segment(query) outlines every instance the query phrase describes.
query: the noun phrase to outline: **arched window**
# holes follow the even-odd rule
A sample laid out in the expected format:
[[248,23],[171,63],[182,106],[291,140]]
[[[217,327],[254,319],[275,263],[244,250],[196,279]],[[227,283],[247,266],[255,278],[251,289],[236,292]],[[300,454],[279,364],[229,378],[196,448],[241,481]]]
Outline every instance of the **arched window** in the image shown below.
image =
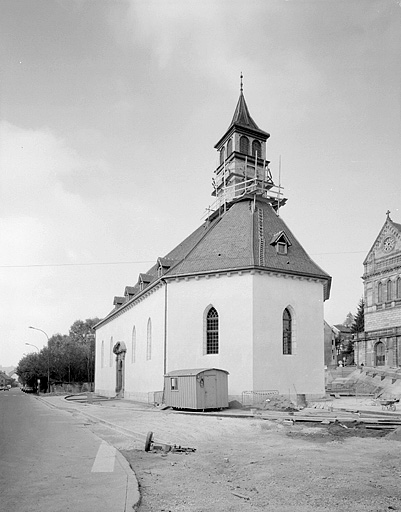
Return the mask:
[[211,307],[207,313],[206,322],[206,354],[218,354],[219,350],[219,317],[217,311],[214,307]]
[[111,337],[110,342],[110,347],[109,362],[109,366],[112,367],[113,363],[113,337]]
[[241,136],[240,139],[240,152],[244,154],[248,155],[249,151],[249,141],[247,137],[243,136]]
[[283,325],[283,355],[292,355],[292,320],[291,315],[288,309],[286,308],[283,313],[282,323]]
[[383,342],[378,342],[375,347],[375,365],[378,366],[384,366],[385,364],[385,347]]
[[147,345],[146,356],[146,360],[151,360],[152,352],[152,325],[150,317],[148,320],[147,327]]
[[377,294],[377,302],[379,303],[383,302],[382,291],[382,283],[380,282],[378,283]]
[[261,152],[261,144],[259,141],[255,140],[252,143],[252,156],[256,156],[257,153],[258,158],[260,158],[262,157]]
[[387,301],[391,301],[392,299],[392,282],[393,281],[389,280],[387,282]]
[[104,365],[104,340],[102,340],[101,345],[101,366],[103,369]]
[[396,297],[397,299],[401,298],[401,277],[398,277],[396,283]]
[[220,164],[223,164],[225,156],[225,147],[223,146],[220,150]]
[[231,155],[232,151],[232,140],[231,137],[228,141],[227,146],[227,158]]
[[136,361],[136,329],[134,325],[132,333],[131,348],[131,363],[135,363]]

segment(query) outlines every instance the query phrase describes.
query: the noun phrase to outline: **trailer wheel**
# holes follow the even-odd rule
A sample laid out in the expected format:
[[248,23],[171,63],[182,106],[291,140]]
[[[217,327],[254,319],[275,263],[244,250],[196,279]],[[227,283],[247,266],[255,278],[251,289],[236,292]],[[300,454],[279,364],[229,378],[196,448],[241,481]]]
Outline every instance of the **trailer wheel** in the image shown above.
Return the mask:
[[149,432],[148,432],[145,443],[145,450],[147,453],[150,449],[152,442],[153,436],[153,432],[151,431]]

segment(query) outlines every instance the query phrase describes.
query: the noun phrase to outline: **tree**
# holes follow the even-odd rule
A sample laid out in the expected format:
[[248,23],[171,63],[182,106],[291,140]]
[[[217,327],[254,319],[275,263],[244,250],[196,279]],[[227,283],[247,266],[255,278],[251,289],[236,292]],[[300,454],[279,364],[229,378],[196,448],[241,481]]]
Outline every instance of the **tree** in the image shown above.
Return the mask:
[[30,354],[21,359],[16,370],[17,373],[23,383],[36,387],[37,379],[40,379],[42,389],[47,389],[48,372],[50,377],[51,382],[75,383],[93,382],[94,375],[95,353],[95,339],[93,327],[99,320],[98,318],[84,320],[77,320],[71,327],[68,335],[56,334],[50,337],[48,345],[36,354]]
[[351,330],[354,333],[364,332],[364,306],[365,306],[363,298],[361,298],[358,305],[358,309],[356,314],[354,318],[354,322],[352,323]]
[[37,384],[37,380],[45,376],[45,370],[43,366],[43,362],[40,354],[34,353],[27,355],[20,360],[18,365],[16,369],[16,372],[23,384],[26,384],[36,389]]
[[81,320],[74,322],[70,329],[69,335],[71,342],[75,344],[75,349],[81,353],[81,362],[85,361],[85,371],[82,367],[81,370],[86,372],[84,380],[88,382],[93,382],[95,366],[95,338],[93,326],[100,321],[97,317],[90,319],[86,319],[85,322]]

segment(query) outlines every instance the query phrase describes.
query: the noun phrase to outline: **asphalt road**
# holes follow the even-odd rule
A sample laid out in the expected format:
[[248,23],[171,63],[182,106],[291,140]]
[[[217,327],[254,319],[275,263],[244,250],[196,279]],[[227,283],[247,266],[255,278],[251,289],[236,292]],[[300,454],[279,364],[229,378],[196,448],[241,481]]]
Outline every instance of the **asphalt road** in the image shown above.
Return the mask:
[[132,504],[127,505],[127,472],[121,461],[122,457],[115,448],[92,433],[85,425],[85,420],[82,416],[50,407],[30,394],[25,394],[17,388],[6,392],[0,390],[0,509],[9,512],[95,512],[125,511],[131,508]]

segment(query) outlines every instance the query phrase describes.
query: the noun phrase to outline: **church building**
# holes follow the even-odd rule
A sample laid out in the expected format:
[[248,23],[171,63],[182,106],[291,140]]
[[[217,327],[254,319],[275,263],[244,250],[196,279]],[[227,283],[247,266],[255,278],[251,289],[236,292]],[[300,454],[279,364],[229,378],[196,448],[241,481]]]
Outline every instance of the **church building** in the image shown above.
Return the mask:
[[96,325],[96,355],[95,390],[100,394],[147,401],[150,394],[163,390],[164,376],[173,371],[216,368],[228,372],[228,398],[240,398],[244,392],[266,392],[272,390],[285,394],[323,395],[325,391],[324,362],[324,302],[330,295],[331,278],[308,255],[281,217],[281,209],[286,201],[279,187],[274,185],[266,153],[266,145],[270,135],[259,128],[249,113],[241,83],[240,95],[231,123],[214,147],[219,152],[219,164],[214,172],[212,196],[216,199],[204,223],[167,254],[155,258],[154,265],[126,286],[123,295],[114,298],[114,309]]
[[397,367],[401,366],[401,224],[395,223],[390,217],[390,212],[387,212],[387,218],[364,262],[364,325],[365,332],[358,334],[354,344],[355,363],[359,365]]

